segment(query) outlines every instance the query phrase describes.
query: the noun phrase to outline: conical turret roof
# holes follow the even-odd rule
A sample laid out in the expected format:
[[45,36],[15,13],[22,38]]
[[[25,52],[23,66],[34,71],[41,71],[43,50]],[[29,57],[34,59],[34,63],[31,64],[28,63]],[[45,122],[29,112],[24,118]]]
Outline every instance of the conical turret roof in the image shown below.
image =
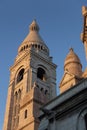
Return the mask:
[[70,48],[70,50],[68,54],[65,59],[64,66],[64,70],[67,71],[65,70],[69,71],[69,73],[73,74],[79,77],[81,77],[82,73],[82,65],[79,58],[72,48]]
[[18,54],[19,53],[25,49],[23,48],[31,48],[31,47],[36,45],[37,47],[38,49],[38,47],[42,49],[43,50],[48,53],[49,51],[49,50],[45,43],[41,37],[39,33],[40,28],[39,27],[36,21],[37,20],[33,20],[33,21],[29,27],[30,30],[29,33],[24,40],[20,46],[18,50]]
[[79,58],[75,52],[74,52],[73,48],[70,48],[70,50],[68,54],[65,59],[64,66],[65,68],[67,64],[75,62],[73,63],[77,63],[81,65],[82,66]]
[[33,21],[30,26],[29,29],[30,27],[30,31],[26,38],[24,39],[23,43],[28,42],[38,42],[43,44],[44,42],[40,35],[39,34],[39,27],[36,21],[37,20],[33,20]]

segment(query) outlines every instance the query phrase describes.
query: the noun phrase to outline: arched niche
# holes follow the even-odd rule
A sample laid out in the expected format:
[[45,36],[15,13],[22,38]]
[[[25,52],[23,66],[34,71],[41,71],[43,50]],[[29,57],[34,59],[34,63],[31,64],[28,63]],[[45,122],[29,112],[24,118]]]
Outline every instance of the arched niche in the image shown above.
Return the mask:
[[77,130],[87,130],[87,108],[85,108],[79,113],[78,117],[77,122]]

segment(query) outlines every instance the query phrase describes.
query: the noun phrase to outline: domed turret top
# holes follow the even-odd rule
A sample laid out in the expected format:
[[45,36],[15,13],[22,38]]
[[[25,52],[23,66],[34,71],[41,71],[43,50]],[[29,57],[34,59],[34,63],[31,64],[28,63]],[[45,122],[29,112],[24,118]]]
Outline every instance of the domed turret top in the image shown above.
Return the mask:
[[37,20],[33,20],[33,21],[29,27],[30,30],[29,33],[24,40],[20,46],[18,50],[18,53],[22,52],[29,49],[29,48],[33,48],[37,50],[37,49],[40,50],[44,51],[46,54],[49,54],[49,49],[48,48],[41,37],[39,33],[40,28],[39,27],[36,21]]
[[74,52],[73,48],[70,48],[70,50],[67,56],[66,57],[64,64],[64,68],[67,64],[72,63],[74,63],[72,62],[77,63],[81,65],[80,59],[79,58],[75,52]]
[[70,48],[70,50],[67,56],[66,57],[64,65],[64,70],[67,71],[72,74],[77,75],[79,77],[81,77],[82,73],[82,65],[79,58],[72,48]]
[[67,90],[78,83],[80,83],[78,82],[82,80],[82,73],[83,75],[82,70],[82,66],[79,58],[74,51],[73,48],[70,48],[70,50],[68,54],[65,59],[64,66],[64,74],[62,79],[60,83],[60,91],[63,92]]

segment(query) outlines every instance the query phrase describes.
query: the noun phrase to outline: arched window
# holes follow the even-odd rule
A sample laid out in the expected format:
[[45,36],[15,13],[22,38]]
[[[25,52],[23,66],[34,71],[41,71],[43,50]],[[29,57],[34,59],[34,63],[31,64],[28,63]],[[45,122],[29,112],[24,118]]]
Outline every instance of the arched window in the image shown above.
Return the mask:
[[27,116],[27,110],[25,110],[24,117],[26,120]]
[[44,69],[40,68],[38,68],[37,73],[37,77],[40,79],[44,81],[46,80],[46,73]]
[[85,121],[85,125],[86,129],[87,130],[87,113],[84,117]]
[[43,88],[41,88],[41,91],[43,91]]
[[15,102],[17,102],[18,97],[18,93],[16,91],[14,97]]
[[48,90],[45,90],[45,96],[48,92]]
[[21,69],[18,74],[17,79],[17,83],[19,83],[23,78],[24,73],[24,69]]
[[20,101],[21,97],[21,90],[19,88],[18,94],[18,98]]

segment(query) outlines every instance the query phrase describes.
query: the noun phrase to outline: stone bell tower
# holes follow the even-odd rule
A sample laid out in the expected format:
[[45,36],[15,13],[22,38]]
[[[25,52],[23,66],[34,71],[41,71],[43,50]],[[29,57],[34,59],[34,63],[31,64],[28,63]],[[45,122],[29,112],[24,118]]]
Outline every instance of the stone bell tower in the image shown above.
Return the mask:
[[29,33],[20,46],[19,45],[17,57],[15,59],[14,63],[10,68],[10,80],[8,90],[7,102],[6,106],[6,110],[5,114],[3,130],[37,130],[38,128],[39,122],[38,118],[39,114],[39,108],[50,100],[54,98],[56,95],[56,65],[52,62],[52,58],[49,55],[49,49],[44,42],[39,34],[39,27],[36,21],[35,20],[31,23],[30,27],[30,31]]

